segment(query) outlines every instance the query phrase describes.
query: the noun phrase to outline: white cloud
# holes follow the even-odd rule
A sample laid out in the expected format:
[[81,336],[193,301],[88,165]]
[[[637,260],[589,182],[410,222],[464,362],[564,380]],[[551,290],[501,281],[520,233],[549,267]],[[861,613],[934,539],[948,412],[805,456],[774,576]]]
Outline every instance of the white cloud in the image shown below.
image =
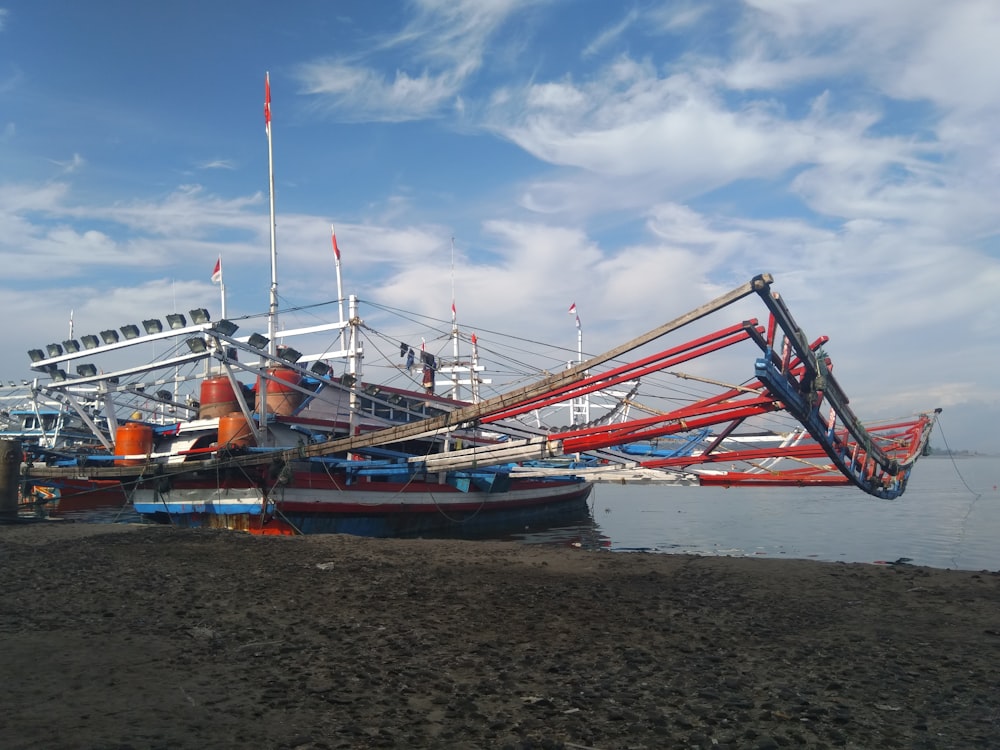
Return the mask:
[[[417,0],[413,3],[417,13],[404,29],[379,41],[360,59],[344,57],[311,61],[300,65],[296,72],[303,94],[314,98],[314,105],[328,116],[343,122],[385,121],[396,122],[439,116],[446,105],[459,106],[462,87],[480,69],[488,42],[513,14],[535,5],[542,4],[543,0],[456,0]],[[385,55],[390,52],[402,54],[407,66],[401,66],[396,55]]]

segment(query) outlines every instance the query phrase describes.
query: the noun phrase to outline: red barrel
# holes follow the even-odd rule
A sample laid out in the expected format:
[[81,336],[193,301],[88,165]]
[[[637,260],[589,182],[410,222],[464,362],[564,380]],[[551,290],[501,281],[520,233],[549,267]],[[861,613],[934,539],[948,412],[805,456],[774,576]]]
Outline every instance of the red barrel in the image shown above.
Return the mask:
[[220,417],[217,444],[220,448],[225,447],[233,448],[246,447],[253,444],[253,434],[249,423],[242,412],[237,411]]
[[203,379],[200,389],[200,397],[199,418],[206,419],[221,417],[239,409],[239,404],[232,383],[226,375]]
[[[280,416],[292,415],[301,403],[303,394],[296,390],[292,386],[297,386],[301,380],[300,376],[296,371],[286,368],[274,368],[266,371],[273,379],[268,379],[266,384],[267,392],[267,409],[268,413]],[[261,385],[258,378],[258,401]]]
[[120,456],[127,455],[143,456],[143,458],[135,458],[127,459],[121,458],[115,459],[115,464],[125,466],[140,465],[146,462],[145,457],[152,451],[154,434],[152,426],[136,423],[126,423],[119,426],[116,432],[115,453]]

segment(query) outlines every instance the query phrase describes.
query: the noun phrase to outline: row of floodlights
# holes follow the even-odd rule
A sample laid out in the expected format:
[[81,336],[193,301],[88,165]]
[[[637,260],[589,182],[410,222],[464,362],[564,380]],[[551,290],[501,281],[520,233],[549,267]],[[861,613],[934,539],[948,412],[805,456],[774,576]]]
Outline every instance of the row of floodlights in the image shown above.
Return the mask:
[[[76,353],[82,350],[91,350],[99,347],[102,341],[107,345],[119,343],[122,335],[126,341],[140,337],[139,327],[134,324],[127,324],[117,329],[108,329],[100,332],[100,337],[90,334],[81,336],[79,341],[71,338],[60,343],[49,343],[45,351],[38,349],[29,350],[28,354],[32,362],[37,362],[47,358],[61,357],[64,353]],[[172,330],[184,329],[188,324],[184,315],[179,312],[166,315],[167,326]],[[193,326],[211,322],[209,312],[204,307],[189,311]],[[146,334],[158,334],[165,330],[162,322],[158,319],[150,319],[142,321]],[[230,321],[222,320],[214,325],[221,335],[230,335],[237,330],[238,326]]]
[[[294,348],[282,345],[277,348],[276,357],[290,364],[297,364],[303,354]],[[208,349],[208,345],[205,339],[200,337],[187,338],[186,344],[193,354],[204,354]],[[261,351],[267,347],[270,342],[269,338],[258,333],[254,333],[249,338],[247,342],[250,347]],[[328,377],[332,371],[331,366],[319,361],[315,361],[310,368],[310,371],[320,377]]]

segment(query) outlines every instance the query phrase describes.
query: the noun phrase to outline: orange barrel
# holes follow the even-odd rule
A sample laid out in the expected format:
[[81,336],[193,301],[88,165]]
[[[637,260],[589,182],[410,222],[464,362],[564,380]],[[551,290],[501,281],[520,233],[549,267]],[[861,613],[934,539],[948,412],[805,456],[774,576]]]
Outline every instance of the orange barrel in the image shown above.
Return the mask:
[[203,380],[200,389],[200,396],[199,419],[206,419],[214,418],[223,416],[239,409],[239,404],[232,383],[227,376],[216,376]]
[[[268,379],[266,383],[267,393],[267,413],[279,416],[287,416],[293,414],[302,401],[302,394],[290,385],[299,385],[300,377],[296,371],[286,368],[274,368],[266,371],[273,379]],[[261,386],[258,378],[258,400]]]
[[237,411],[220,417],[217,444],[220,447],[238,448],[253,445],[253,434],[249,423],[242,412]]
[[[115,451],[116,455],[140,455],[144,457],[150,453],[153,447],[154,437],[153,428],[149,425],[131,422],[120,425],[116,432]],[[126,466],[145,464],[145,458],[135,458],[127,459],[119,458],[115,460],[115,464]]]

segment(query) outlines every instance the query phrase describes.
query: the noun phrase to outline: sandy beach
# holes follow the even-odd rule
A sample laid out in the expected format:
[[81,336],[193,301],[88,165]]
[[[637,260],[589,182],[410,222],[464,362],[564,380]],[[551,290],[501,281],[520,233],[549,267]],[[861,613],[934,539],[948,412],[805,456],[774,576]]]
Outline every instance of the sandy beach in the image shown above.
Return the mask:
[[0,747],[15,748],[624,748],[1000,748],[1000,573],[784,560],[615,553],[493,542],[373,540],[341,536],[274,538],[160,527],[49,522],[0,527],[0,558],[3,570]]

